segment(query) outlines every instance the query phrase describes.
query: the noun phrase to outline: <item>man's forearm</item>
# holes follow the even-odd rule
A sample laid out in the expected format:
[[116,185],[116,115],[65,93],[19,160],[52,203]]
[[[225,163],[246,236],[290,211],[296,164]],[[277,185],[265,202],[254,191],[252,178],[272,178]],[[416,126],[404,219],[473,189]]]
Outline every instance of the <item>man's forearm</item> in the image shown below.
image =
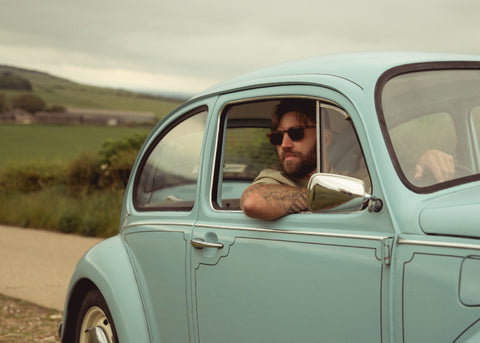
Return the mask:
[[265,220],[273,220],[288,214],[300,212],[307,209],[307,202],[306,189],[281,185],[259,183],[248,187],[242,195],[241,200],[241,207],[248,216]]

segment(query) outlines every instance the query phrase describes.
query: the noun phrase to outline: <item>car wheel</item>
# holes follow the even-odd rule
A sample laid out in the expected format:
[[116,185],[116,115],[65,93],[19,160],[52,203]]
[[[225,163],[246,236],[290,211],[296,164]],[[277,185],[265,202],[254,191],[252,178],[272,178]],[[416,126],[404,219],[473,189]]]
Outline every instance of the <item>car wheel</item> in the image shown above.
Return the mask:
[[118,342],[115,327],[109,310],[105,300],[98,290],[90,290],[87,294],[82,303],[77,321],[76,329],[75,342],[80,343],[97,342],[114,343]]

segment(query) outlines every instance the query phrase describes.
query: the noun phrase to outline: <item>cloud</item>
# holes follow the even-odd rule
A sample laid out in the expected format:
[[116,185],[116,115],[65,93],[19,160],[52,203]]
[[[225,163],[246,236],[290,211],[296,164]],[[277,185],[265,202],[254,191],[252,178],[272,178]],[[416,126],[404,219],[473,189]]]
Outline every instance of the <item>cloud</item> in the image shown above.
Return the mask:
[[0,14],[0,63],[35,68],[83,82],[107,85],[122,85],[126,88],[143,86],[156,89],[199,91],[215,83],[251,70],[299,58],[332,53],[374,50],[408,50],[439,51],[480,54],[478,40],[480,28],[475,16],[480,11],[480,3],[467,0],[406,0],[399,2],[389,2],[381,0],[316,0],[298,0],[294,2],[247,0],[240,2],[228,2],[221,0],[190,0],[168,1],[140,0],[85,0],[81,2],[58,0],[31,1],[23,0],[7,0]]

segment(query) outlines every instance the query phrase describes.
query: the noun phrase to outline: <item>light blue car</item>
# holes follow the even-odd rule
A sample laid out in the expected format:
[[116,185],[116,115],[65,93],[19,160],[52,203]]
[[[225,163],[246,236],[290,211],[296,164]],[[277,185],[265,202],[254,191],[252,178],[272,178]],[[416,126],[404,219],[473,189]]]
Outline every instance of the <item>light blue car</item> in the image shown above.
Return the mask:
[[[134,165],[125,195],[119,234],[92,248],[79,262],[72,277],[66,300],[61,336],[63,342],[203,342],[480,342],[480,56],[409,53],[377,53],[326,56],[289,63],[242,76],[218,85],[186,102],[163,119],[148,137]],[[308,184],[309,210],[268,221],[247,217],[240,208],[240,196],[263,168],[278,168],[277,152],[266,136],[270,132],[272,110],[284,99],[308,99],[316,107],[317,171]],[[427,158],[432,152],[442,157],[441,164]],[[323,144],[327,129],[331,135],[331,145]],[[332,168],[325,169],[327,157]]]

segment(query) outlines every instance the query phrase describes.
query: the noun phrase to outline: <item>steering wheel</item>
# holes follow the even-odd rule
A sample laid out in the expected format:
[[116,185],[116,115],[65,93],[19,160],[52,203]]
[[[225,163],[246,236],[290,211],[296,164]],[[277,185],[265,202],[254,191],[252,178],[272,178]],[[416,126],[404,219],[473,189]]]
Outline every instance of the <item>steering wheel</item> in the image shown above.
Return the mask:
[[[415,180],[412,182],[415,186],[420,187],[425,187],[433,185],[439,183],[435,178],[433,174],[430,170],[425,170],[424,172],[424,176],[419,180]],[[471,167],[464,164],[456,163],[455,166],[455,171],[454,175],[452,179],[460,178],[465,176],[472,175],[474,172],[472,168]]]

